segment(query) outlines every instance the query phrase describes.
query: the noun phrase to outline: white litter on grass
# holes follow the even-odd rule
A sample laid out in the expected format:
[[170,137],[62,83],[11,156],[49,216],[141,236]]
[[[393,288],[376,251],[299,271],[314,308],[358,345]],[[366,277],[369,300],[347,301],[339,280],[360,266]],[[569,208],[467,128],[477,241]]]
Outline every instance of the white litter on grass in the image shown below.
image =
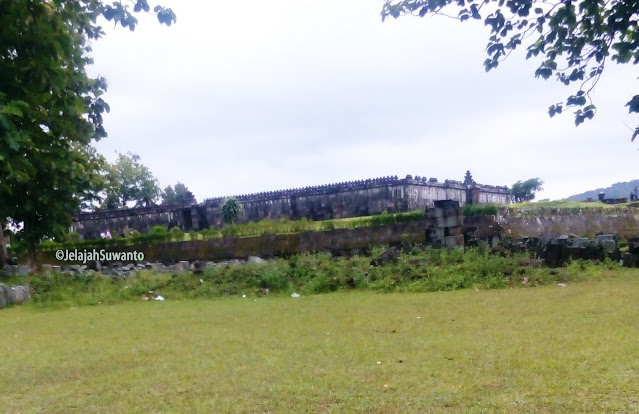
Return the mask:
[[243,294],[242,297],[245,298],[246,298],[246,294]]
[[382,362],[381,361],[377,361],[377,365],[382,365]]
[[297,293],[294,293],[290,295],[292,296],[290,297],[294,298],[298,298],[301,296]]
[[200,283],[203,284],[204,283],[203,279],[200,279]]
[[165,298],[161,296],[158,296],[153,300],[158,301],[164,301],[165,299]]
[[567,285],[564,283],[558,283],[558,286],[562,287],[566,287]]
[[421,316],[417,316],[417,319],[421,319]]

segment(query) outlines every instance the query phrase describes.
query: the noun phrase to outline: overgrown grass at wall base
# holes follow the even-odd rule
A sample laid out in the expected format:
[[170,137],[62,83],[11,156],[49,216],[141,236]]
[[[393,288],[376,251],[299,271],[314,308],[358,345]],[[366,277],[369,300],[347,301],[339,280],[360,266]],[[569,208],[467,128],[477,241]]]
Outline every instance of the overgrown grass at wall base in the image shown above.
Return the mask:
[[467,217],[473,216],[486,215],[497,215],[498,209],[496,205],[489,204],[479,205],[466,204],[463,208],[463,215]]
[[[625,272],[612,262],[598,263],[574,262],[563,268],[527,267],[524,254],[505,258],[479,249],[455,250],[413,248],[410,252],[402,253],[396,262],[378,266],[371,266],[371,257],[334,258],[327,254],[304,254],[260,264],[225,265],[209,268],[202,274],[183,273],[179,274],[162,274],[142,272],[136,276],[118,280],[96,274],[91,276],[72,276],[55,273],[27,277],[26,282],[32,287],[33,301],[38,306],[66,306],[89,305],[137,300],[150,290],[170,300],[193,298],[212,298],[229,295],[265,295],[299,293],[306,295],[345,290],[371,290],[381,292],[403,291],[418,292],[443,291],[473,288],[484,289],[531,286],[601,277],[613,271]],[[375,258],[384,249],[374,248],[372,253]],[[15,279],[13,283],[25,283],[25,279]]]
[[[193,231],[185,234],[182,230],[176,227],[169,230],[162,226],[154,226],[149,233],[131,232],[130,237],[106,239],[95,239],[78,241],[75,236],[64,243],[58,243],[48,240],[37,246],[37,251],[54,251],[60,249],[93,249],[125,247],[140,244],[149,244],[174,241],[215,239],[226,237],[248,237],[266,234],[281,234],[340,229],[351,229],[397,223],[404,223],[423,220],[425,216],[424,210],[411,212],[390,214],[386,212],[373,216],[317,221],[309,220],[305,218],[293,221],[286,219],[273,220],[265,219],[258,222],[251,222],[244,224],[229,224],[221,229],[210,228],[199,231]],[[11,253],[21,253],[15,251]]]

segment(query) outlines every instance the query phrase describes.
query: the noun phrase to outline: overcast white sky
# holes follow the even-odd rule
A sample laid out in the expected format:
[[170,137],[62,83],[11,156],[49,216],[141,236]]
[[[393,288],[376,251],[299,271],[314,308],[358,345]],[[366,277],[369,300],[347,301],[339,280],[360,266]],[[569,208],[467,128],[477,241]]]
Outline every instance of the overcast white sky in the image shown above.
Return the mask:
[[161,27],[153,17],[141,18],[136,31],[108,26],[108,35],[94,45],[92,73],[105,76],[110,84],[106,99],[112,110],[106,117],[107,138],[98,143],[99,150],[112,161],[116,151],[137,153],[158,179],[162,188],[179,181],[186,184],[201,202],[205,198],[393,175],[411,175],[461,180],[468,168],[479,183],[510,186],[517,180],[538,177],[546,182],[540,198],[558,199],[590,189],[639,178],[636,169],[639,145],[630,143],[631,130],[639,119],[627,115],[624,105],[637,91],[638,81],[633,67],[609,65],[593,96],[599,109],[595,119],[575,128],[572,112],[550,119],[546,109],[575,91],[556,82],[534,79],[535,61],[525,61],[522,51],[488,74],[482,68],[489,30],[480,22],[459,22],[445,17],[425,18],[406,17],[381,23],[381,0],[249,0],[242,2],[161,0],[177,14],[177,25]]

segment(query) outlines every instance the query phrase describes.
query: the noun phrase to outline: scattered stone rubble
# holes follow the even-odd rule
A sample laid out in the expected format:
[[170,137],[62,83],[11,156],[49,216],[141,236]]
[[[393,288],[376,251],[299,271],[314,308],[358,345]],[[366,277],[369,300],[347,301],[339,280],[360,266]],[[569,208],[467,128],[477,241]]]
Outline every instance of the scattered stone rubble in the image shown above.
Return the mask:
[[[97,261],[90,262],[85,265],[55,265],[45,264],[41,266],[42,273],[60,273],[75,276],[102,276],[123,279],[136,274],[137,272],[147,270],[159,273],[177,273],[192,272],[195,274],[201,274],[208,268],[231,265],[254,264],[266,263],[268,261],[256,256],[252,256],[245,260],[240,260],[236,259],[219,262],[197,260],[192,262],[186,261],[181,261],[172,264],[154,263],[131,263],[125,264],[121,262],[102,263]],[[22,267],[26,270],[22,273],[18,273],[12,269],[9,270],[9,275],[16,275],[25,276],[29,273],[25,265]]]
[[599,233],[593,239],[581,238],[574,235],[566,235],[551,237],[513,239],[505,241],[502,245],[511,251],[529,251],[536,257],[544,260],[549,267],[557,267],[561,266],[571,259],[596,260],[603,260],[607,258],[616,261],[621,260],[625,267],[639,267],[639,238],[629,241],[629,251],[622,254],[619,249],[617,235],[613,233]]

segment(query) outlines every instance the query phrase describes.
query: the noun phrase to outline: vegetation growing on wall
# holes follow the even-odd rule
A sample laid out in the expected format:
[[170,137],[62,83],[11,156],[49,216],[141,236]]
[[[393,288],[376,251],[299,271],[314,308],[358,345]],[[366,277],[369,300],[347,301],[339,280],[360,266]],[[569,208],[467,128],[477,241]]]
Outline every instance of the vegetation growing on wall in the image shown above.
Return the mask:
[[414,211],[414,212],[390,214],[386,212],[375,216],[317,221],[312,221],[305,218],[293,221],[286,219],[273,220],[265,219],[258,222],[251,222],[243,224],[229,224],[220,230],[212,228],[185,233],[176,228],[167,231],[163,226],[155,226],[150,233],[141,233],[133,231],[125,231],[125,238],[115,239],[97,239],[78,241],[75,236],[64,243],[56,243],[50,240],[43,242],[36,248],[40,251],[55,250],[61,248],[77,249],[92,248],[121,247],[140,244],[166,242],[174,242],[194,240],[205,240],[226,237],[250,237],[265,234],[278,234],[295,233],[307,231],[320,231],[338,229],[349,229],[425,220],[425,211]]
[[484,215],[496,215],[498,212],[497,206],[492,204],[478,205],[466,204],[463,208],[463,215],[466,217]]
[[35,303],[44,306],[88,305],[100,303],[113,303],[138,299],[150,290],[171,300],[193,298],[211,298],[228,295],[256,295],[298,292],[304,294],[315,294],[341,290],[406,291],[416,292],[443,291],[472,288],[482,289],[530,286],[600,277],[606,272],[617,269],[618,265],[609,261],[598,264],[576,261],[563,268],[527,267],[525,254],[504,257],[479,249],[456,250],[415,248],[400,254],[397,260],[378,266],[371,266],[371,260],[382,252],[383,248],[373,248],[370,257],[364,256],[334,258],[329,254],[303,254],[259,264],[223,265],[208,268],[203,274],[195,275],[189,272],[178,274],[162,274],[143,272],[137,276],[119,280],[97,276],[73,276],[54,273],[28,277]]

